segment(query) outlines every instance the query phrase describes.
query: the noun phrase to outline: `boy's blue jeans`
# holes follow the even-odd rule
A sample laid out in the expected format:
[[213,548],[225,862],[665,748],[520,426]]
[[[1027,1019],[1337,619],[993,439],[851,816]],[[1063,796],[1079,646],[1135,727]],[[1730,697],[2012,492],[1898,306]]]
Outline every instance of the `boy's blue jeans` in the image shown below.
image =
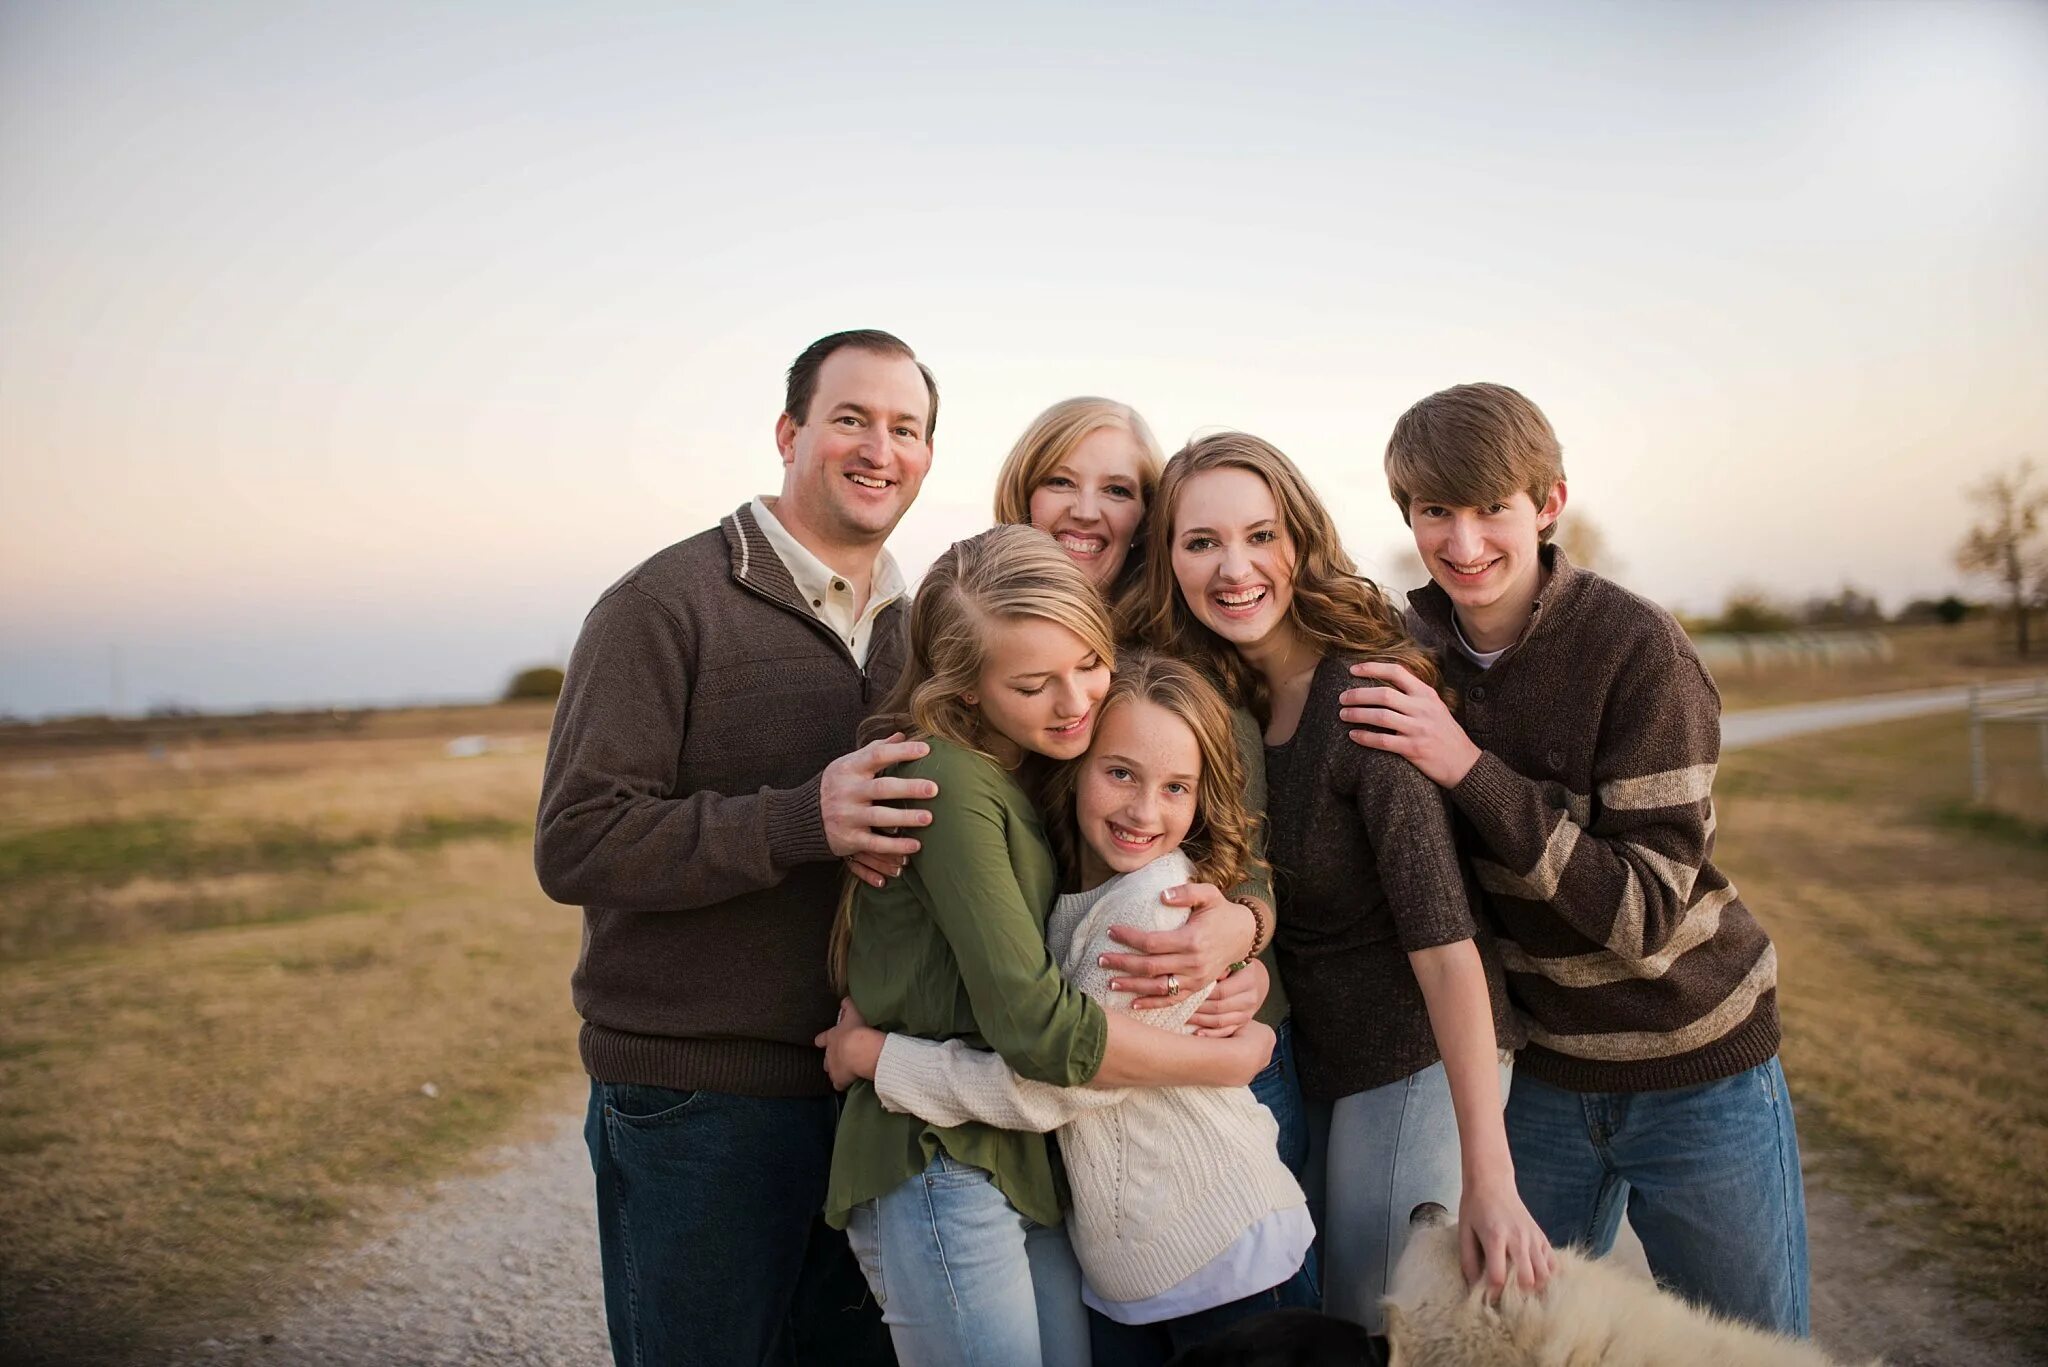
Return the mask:
[[666,1367],[670,1364],[893,1364],[888,1337],[842,1234],[821,1220],[838,1106],[836,1097],[764,1098],[593,1081],[584,1131],[595,1175],[607,1318],[615,1361],[622,1367]]
[[1809,1335],[1809,1275],[1803,1186],[1793,1113],[1780,1063],[1776,1059],[1716,1082],[1666,1091],[1581,1093],[1558,1089],[1525,1074],[1517,1076],[1505,1111],[1519,1194],[1553,1243],[1582,1245],[1598,1256],[1610,1251],[1625,1207],[1658,1282],[1703,1306],[1769,1330],[1805,1338]]

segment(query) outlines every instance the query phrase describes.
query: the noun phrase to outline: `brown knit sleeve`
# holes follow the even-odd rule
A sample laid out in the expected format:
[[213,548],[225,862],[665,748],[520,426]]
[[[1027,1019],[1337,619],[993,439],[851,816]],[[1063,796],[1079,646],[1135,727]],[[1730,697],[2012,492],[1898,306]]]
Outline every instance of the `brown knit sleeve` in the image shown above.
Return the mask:
[[1387,752],[1360,750],[1354,762],[1361,764],[1356,796],[1358,812],[1371,843],[1398,941],[1408,953],[1475,937],[1477,928],[1455,847],[1448,803],[1442,791],[1403,758]]
[[1596,789],[1588,816],[1561,809],[1543,787],[1488,751],[1452,793],[1488,847],[1475,866],[1481,882],[1494,892],[1545,903],[1581,934],[1626,960],[1639,961],[1666,950],[1686,924],[1715,828],[1711,792],[1719,751],[1719,694],[1694,655],[1667,642],[1653,640],[1637,650],[1606,700],[1593,768]]
[[779,883],[796,863],[832,857],[823,835],[816,775],[794,789],[763,788],[743,794],[677,791],[678,765],[694,660],[680,624],[652,597],[629,582],[616,587],[592,609],[570,659],[550,738],[535,836],[535,867],[543,890],[556,901],[611,909],[661,911],[706,906]]

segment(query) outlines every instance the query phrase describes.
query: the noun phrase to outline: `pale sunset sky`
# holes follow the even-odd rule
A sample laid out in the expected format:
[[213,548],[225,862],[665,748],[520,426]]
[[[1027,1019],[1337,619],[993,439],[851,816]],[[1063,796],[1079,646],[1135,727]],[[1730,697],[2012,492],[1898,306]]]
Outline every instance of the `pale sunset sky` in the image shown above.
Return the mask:
[[1279,443],[1315,481],[1367,569],[1392,569],[1407,538],[1379,472],[1387,430],[1409,402],[1460,380],[1509,382],[1544,406],[1563,439],[1574,504],[1606,532],[1626,584],[1670,606],[1706,611],[1744,582],[1793,598],[1855,584],[1887,602],[1968,587],[1951,566],[1971,482],[2025,454],[2048,462],[2048,6],[2041,3],[941,6],[145,3],[70,0],[0,7],[0,714],[489,697],[519,665],[560,660],[595,594],[637,561],[780,482],[772,435],[785,365],[814,336],[852,326],[896,331],[937,371],[944,397],[933,474],[892,544],[913,575],[949,540],[988,523],[994,469],[1032,414],[1062,396],[1099,392],[1137,405],[1170,451],[1197,430],[1241,426]]

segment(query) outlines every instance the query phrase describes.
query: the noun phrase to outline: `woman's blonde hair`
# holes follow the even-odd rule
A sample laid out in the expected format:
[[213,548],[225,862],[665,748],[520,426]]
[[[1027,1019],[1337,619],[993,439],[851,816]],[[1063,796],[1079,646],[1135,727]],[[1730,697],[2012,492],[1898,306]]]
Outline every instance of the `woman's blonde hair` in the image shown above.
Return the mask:
[[1431,687],[1440,686],[1435,658],[1409,636],[1398,609],[1379,586],[1361,574],[1343,546],[1331,515],[1296,466],[1272,444],[1243,432],[1224,432],[1196,439],[1170,458],[1153,513],[1157,533],[1148,544],[1140,586],[1119,607],[1120,636],[1197,663],[1223,684],[1227,698],[1263,719],[1270,714],[1265,680],[1243,661],[1231,644],[1208,629],[1192,612],[1179,592],[1172,561],[1176,508],[1188,480],[1208,471],[1235,467],[1258,476],[1270,491],[1295,554],[1289,622],[1319,654],[1366,658],[1402,664]]
[[[1070,629],[1107,666],[1115,666],[1114,640],[1104,603],[1088,578],[1045,532],[1026,526],[999,526],[955,543],[937,557],[918,586],[910,609],[906,659],[893,688],[859,732],[863,743],[898,732],[913,740],[943,739],[993,760],[980,710],[963,699],[979,687],[992,625],[1021,618],[1043,618]],[[844,990],[855,897],[863,884],[848,874],[828,949],[832,980]]]
[[1136,582],[1144,542],[1165,461],[1158,443],[1142,417],[1131,406],[1101,397],[1085,396],[1059,401],[1037,416],[1013,446],[997,476],[993,515],[998,524],[1029,524],[1030,497],[1089,434],[1106,428],[1127,431],[1140,449],[1136,474],[1146,515],[1139,521],[1130,551],[1115,583],[1106,587],[1103,595],[1113,604]]
[[[1196,740],[1202,768],[1196,786],[1195,817],[1180,848],[1194,867],[1194,879],[1225,889],[1233,888],[1266,867],[1256,855],[1255,830],[1262,817],[1245,804],[1246,776],[1229,706],[1213,684],[1194,666],[1155,651],[1125,651],[1100,709],[1096,734],[1114,707],[1139,700],[1161,707],[1187,725]],[[1087,760],[1085,756],[1060,766],[1046,784],[1044,803],[1050,837],[1064,874],[1071,879],[1080,866],[1081,846],[1076,798],[1079,780]]]

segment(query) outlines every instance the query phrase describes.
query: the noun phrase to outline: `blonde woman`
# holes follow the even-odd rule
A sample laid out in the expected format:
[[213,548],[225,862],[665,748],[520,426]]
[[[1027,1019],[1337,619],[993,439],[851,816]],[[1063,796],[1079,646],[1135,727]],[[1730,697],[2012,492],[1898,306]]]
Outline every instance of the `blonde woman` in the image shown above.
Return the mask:
[[1521,1042],[1491,938],[1477,925],[1442,793],[1397,755],[1350,744],[1336,703],[1354,660],[1396,661],[1433,685],[1436,663],[1407,636],[1398,612],[1345,554],[1328,512],[1287,456],[1255,436],[1228,432],[1198,439],[1173,457],[1163,478],[1141,591],[1125,604],[1132,635],[1209,667],[1265,724],[1271,856],[1287,910],[1276,943],[1291,1002],[1302,1081],[1320,1132],[1326,1306],[1380,1334],[1386,1277],[1406,1239],[1410,1209],[1429,1199],[1459,1211],[1467,1277],[1540,1284],[1550,1268],[1549,1245],[1517,1194],[1502,1115],[1508,1073],[1500,1052]]
[[1047,532],[1112,605],[1135,579],[1141,557],[1131,553],[1142,542],[1146,512],[1154,498],[1164,462],[1159,446],[1142,417],[1127,404],[1086,395],[1057,402],[1035,418],[1013,446],[998,474],[993,513],[997,524],[1030,524]]
[[[1031,422],[1010,451],[997,477],[993,514],[999,524],[1027,523],[1046,530],[1103,593],[1113,615],[1136,583],[1143,565],[1149,512],[1155,500],[1164,461],[1150,427],[1131,406],[1109,399],[1084,395],[1054,403]],[[1279,1037],[1272,1060],[1253,1083],[1253,1091],[1279,1122],[1279,1152],[1298,1179],[1307,1162],[1307,1131],[1288,1022],[1288,1006],[1269,954],[1215,986],[1193,1024],[1203,1033],[1222,1033],[1253,1017],[1275,1029]],[[1112,945],[1105,965],[1123,974],[1114,987],[1144,992],[1143,1009],[1168,1009],[1159,985],[1174,970],[1168,955],[1184,953],[1213,930],[1199,914],[1171,933],[1138,935]],[[1255,812],[1264,815],[1263,761],[1256,723],[1240,715],[1246,790]],[[1231,890],[1231,898],[1256,905],[1265,925],[1259,937],[1270,944],[1275,907],[1270,886],[1263,876]],[[900,861],[879,855],[852,861],[870,883],[888,874]]]
[[[1108,619],[1095,587],[1042,531],[1007,525],[955,544],[934,561],[912,606],[906,666],[870,729],[928,742],[931,753],[896,770],[897,777],[934,780],[933,821],[903,873],[879,888],[850,880],[834,932],[832,969],[863,1017],[886,1031],[994,1050],[1018,1075],[1059,1086],[1244,1085],[1266,1063],[1274,1037],[1256,1025],[1227,1040],[1182,1036],[1103,1009],[1062,978],[1044,939],[1057,884],[1054,857],[1033,795],[1043,762],[1073,759],[1088,748],[1115,656]],[[825,1218],[846,1229],[904,1364],[1087,1362],[1088,1332],[1078,1270],[1060,1222],[1060,1201],[1044,1136],[977,1123],[938,1125],[883,1109],[870,1083],[834,1074],[848,1090],[834,1151]]]

